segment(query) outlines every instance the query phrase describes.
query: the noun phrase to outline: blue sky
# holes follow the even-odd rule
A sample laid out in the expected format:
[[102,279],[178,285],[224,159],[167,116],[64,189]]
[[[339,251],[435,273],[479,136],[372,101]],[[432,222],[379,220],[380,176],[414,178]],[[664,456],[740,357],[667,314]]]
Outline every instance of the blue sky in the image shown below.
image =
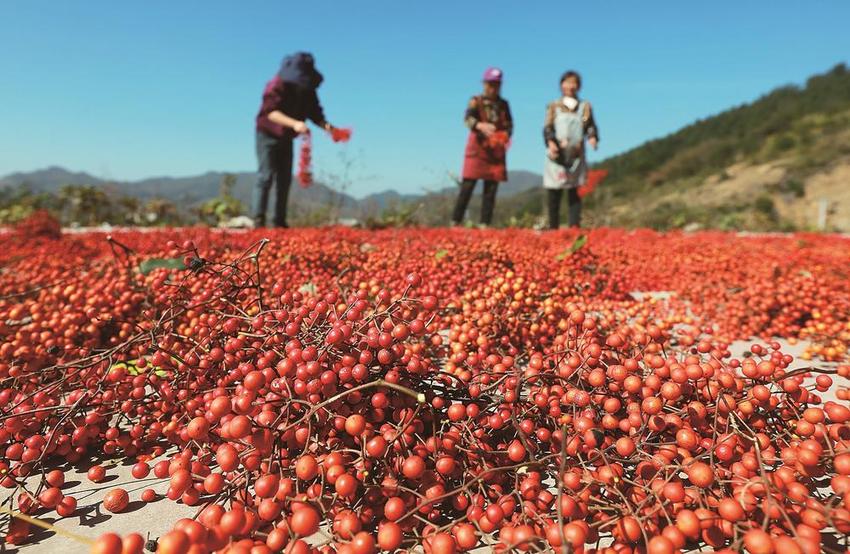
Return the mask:
[[0,56],[0,175],[54,165],[120,180],[162,175],[191,175],[209,170],[242,171],[255,169],[253,122],[264,83],[275,73],[282,55],[299,49],[313,52],[326,79],[319,92],[329,119],[337,125],[354,127],[353,142],[342,147],[320,137],[314,140],[314,169],[318,175],[338,174],[347,158],[356,196],[390,188],[410,193],[441,186],[460,168],[466,133],[461,119],[468,98],[480,90],[480,74],[490,64],[505,70],[504,96],[510,101],[517,126],[508,167],[540,171],[544,154],[540,130],[546,102],[558,96],[558,75],[571,67],[583,73],[583,96],[594,104],[602,140],[591,160],[599,160],[788,83],[802,83],[807,77],[850,59],[850,1],[583,2],[454,1],[260,2],[151,0],[141,3],[85,1],[0,0],[4,47]]

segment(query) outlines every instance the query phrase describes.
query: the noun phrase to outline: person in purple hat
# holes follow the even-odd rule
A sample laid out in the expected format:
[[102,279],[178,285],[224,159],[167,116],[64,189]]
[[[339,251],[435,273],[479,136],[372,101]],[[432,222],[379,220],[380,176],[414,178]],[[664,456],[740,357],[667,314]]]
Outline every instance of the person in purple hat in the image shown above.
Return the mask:
[[269,193],[273,185],[276,190],[276,198],[273,214],[273,226],[287,227],[287,202],[292,179],[293,151],[293,140],[296,136],[310,132],[304,120],[309,120],[330,133],[334,128],[326,119],[316,91],[323,80],[322,74],[316,70],[313,56],[305,52],[299,52],[284,58],[279,71],[266,85],[263,94],[261,107],[256,117],[256,148],[258,160],[258,180],[254,189],[252,204],[255,227],[265,226]]
[[466,146],[460,190],[455,207],[452,219],[453,224],[460,224],[463,220],[477,180],[484,180],[484,186],[480,224],[487,226],[491,224],[494,210],[498,183],[507,180],[506,159],[506,152],[513,129],[512,118],[508,102],[500,96],[503,73],[499,68],[491,67],[486,70],[483,76],[483,93],[472,97],[468,105],[465,116],[465,122],[470,131]]

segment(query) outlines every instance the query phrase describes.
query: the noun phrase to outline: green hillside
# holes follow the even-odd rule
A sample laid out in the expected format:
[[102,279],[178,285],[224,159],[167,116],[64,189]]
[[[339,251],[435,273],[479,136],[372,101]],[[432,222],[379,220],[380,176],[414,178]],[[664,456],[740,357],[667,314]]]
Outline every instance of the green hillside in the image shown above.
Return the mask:
[[[850,71],[842,63],[826,73],[811,77],[803,87],[788,86],[777,89],[755,101],[695,122],[670,135],[647,142],[629,151],[605,160],[596,166],[609,170],[609,177],[587,200],[587,222],[598,225],[644,226],[666,228],[695,224],[704,227],[737,228],[758,230],[789,229],[809,226],[794,212],[804,209],[794,207],[807,197],[806,182],[817,173],[834,169],[835,164],[850,163]],[[503,222],[521,218],[521,210],[542,211],[542,191],[538,189],[519,194],[501,212]],[[747,168],[755,168],[771,177],[753,185],[753,178],[743,180],[750,185],[742,188],[737,196],[732,190],[721,203],[712,190],[735,177],[729,169],[746,175]],[[845,217],[847,208],[835,200],[832,209]],[[838,191],[819,191],[819,195],[837,196]],[[850,183],[838,181],[835,185],[850,189]]]

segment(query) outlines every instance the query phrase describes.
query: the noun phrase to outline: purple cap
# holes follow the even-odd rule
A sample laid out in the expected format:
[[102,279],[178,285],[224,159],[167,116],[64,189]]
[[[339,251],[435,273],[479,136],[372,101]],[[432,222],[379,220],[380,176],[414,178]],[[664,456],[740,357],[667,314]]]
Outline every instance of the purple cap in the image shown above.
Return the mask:
[[501,69],[494,67],[490,67],[484,72],[483,79],[484,82],[501,82],[503,77],[503,73]]

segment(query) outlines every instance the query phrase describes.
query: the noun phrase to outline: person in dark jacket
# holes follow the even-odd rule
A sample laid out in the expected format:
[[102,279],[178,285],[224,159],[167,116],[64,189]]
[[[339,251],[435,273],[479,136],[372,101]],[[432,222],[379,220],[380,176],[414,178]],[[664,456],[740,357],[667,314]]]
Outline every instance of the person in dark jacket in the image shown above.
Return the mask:
[[259,112],[256,117],[256,147],[259,169],[259,174],[253,197],[253,214],[255,227],[265,226],[269,192],[273,185],[277,191],[272,224],[278,227],[287,227],[287,202],[292,179],[293,153],[293,140],[296,136],[310,132],[304,120],[308,119],[330,133],[334,128],[326,119],[316,91],[323,80],[323,75],[316,70],[313,55],[303,52],[299,52],[284,58],[279,71],[266,85]]
[[483,77],[484,94],[475,96],[470,100],[465,115],[465,124],[470,130],[466,147],[460,190],[452,218],[454,224],[461,224],[476,183],[479,179],[484,181],[480,224],[491,225],[498,183],[507,180],[506,159],[506,152],[513,129],[512,118],[508,102],[500,96],[503,73],[500,69],[492,67],[486,70]]

